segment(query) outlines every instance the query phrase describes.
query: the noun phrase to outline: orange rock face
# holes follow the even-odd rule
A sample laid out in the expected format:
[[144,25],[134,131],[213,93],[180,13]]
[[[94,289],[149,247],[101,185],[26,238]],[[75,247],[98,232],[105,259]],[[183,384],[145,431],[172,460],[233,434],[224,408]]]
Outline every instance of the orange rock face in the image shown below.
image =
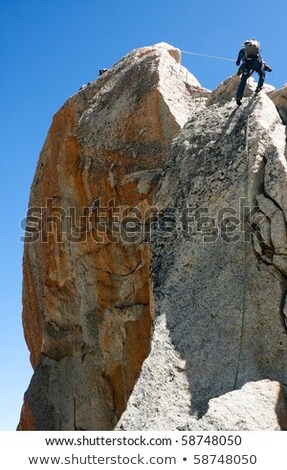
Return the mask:
[[[151,203],[172,141],[193,110],[195,97],[203,92],[197,80],[178,64],[179,51],[163,44],[152,47],[135,50],[94,82],[69,99],[55,116],[39,160],[31,192],[24,259],[23,317],[25,335],[35,372],[25,396],[19,430],[64,429],[112,429],[125,409],[127,401],[141,370],[141,366],[149,351],[153,317],[152,288],[149,272],[150,265],[149,228],[152,218]],[[143,225],[144,216],[148,221]]]

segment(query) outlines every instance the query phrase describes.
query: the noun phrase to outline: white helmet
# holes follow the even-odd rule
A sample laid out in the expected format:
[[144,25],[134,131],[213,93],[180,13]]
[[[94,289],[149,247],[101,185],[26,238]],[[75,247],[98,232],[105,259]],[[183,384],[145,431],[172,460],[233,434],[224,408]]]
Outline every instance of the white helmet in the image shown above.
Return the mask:
[[253,38],[251,39],[246,40],[243,44],[243,46],[249,45],[253,45],[258,47],[259,49],[260,47],[260,43],[257,39]]

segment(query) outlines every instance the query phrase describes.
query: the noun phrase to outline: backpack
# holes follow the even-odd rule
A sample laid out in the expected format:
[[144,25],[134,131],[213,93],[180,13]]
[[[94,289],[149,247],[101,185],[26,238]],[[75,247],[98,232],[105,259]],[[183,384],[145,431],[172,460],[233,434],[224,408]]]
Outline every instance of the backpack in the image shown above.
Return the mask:
[[256,39],[252,39],[244,42],[244,47],[246,58],[250,58],[257,57],[259,56],[260,48],[260,44]]

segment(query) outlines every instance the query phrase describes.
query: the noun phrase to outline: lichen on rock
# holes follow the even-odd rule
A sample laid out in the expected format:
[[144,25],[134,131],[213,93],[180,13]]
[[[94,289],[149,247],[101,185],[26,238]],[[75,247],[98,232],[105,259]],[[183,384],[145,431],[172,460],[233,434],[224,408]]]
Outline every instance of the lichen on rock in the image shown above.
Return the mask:
[[[31,192],[29,207],[30,216],[45,218],[45,226],[37,241],[27,240],[24,255],[23,318],[25,334],[35,372],[26,394],[19,429],[113,429],[125,408],[130,394],[139,375],[142,363],[149,353],[153,318],[152,285],[150,277],[150,249],[141,236],[135,241],[132,234],[109,231],[109,209],[115,218],[134,212],[144,214],[151,205],[154,192],[166,161],[171,143],[198,104],[202,105],[208,93],[190,73],[180,65],[179,50],[167,44],[162,44],[134,50],[92,83],[84,87],[67,101],[55,116],[40,157]],[[100,216],[104,220],[98,225]]]

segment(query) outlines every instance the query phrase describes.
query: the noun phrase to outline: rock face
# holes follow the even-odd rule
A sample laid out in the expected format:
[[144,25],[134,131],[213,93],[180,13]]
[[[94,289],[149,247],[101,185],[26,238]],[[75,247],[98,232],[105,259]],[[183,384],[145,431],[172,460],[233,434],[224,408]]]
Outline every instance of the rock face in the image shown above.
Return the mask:
[[[245,385],[241,389],[229,392],[218,397],[210,400],[207,412],[202,418],[197,419],[189,413],[188,403],[185,404],[181,401],[174,412],[174,421],[167,405],[164,411],[167,412],[166,417],[163,413],[160,420],[159,413],[155,405],[151,413],[151,408],[141,416],[137,416],[137,421],[134,420],[134,414],[131,409],[133,405],[133,399],[131,398],[127,412],[123,415],[117,427],[118,430],[164,430],[168,429],[174,431],[179,430],[202,431],[228,431],[232,430],[241,431],[287,430],[286,401],[281,396],[281,387],[279,383],[266,380],[255,382],[250,382]],[[170,404],[170,398],[166,401],[166,405]],[[174,401],[180,397],[175,396]],[[162,407],[162,399],[160,403]]]
[[[236,94],[237,89],[240,83],[241,78],[235,74],[233,76],[229,77],[220,84],[209,97],[208,104],[210,105],[217,102],[223,103],[228,101],[229,103],[233,99]],[[257,87],[257,82],[252,75],[246,83],[244,94],[245,97],[249,97],[253,96],[255,91]],[[274,91],[274,87],[270,85],[265,83],[262,89],[271,96]]]
[[[243,108],[236,109],[231,92],[236,86],[232,77],[223,94],[222,84],[210,97],[205,108],[192,116],[173,143],[165,174],[155,197],[155,203],[161,211],[162,222],[153,238],[153,263],[152,267],[156,310],[151,352],[144,363],[141,374],[119,425],[119,429],[200,429],[208,422],[206,415],[210,401],[225,394],[229,403],[228,392],[242,387],[246,383],[266,379],[286,383],[287,373],[287,342],[285,314],[286,276],[286,211],[287,207],[286,192],[287,168],[285,154],[285,130],[274,105],[265,94],[245,99]],[[234,429],[237,410],[236,405],[226,422],[213,420],[213,429]],[[254,416],[245,422],[244,429],[253,429],[254,420]],[[274,416],[270,416],[268,429],[274,429]],[[277,409],[273,393],[269,409]],[[254,403],[259,399],[254,388]],[[260,417],[255,420],[260,428]],[[164,221],[169,221],[169,227],[165,227]]]
[[23,318],[25,333],[35,372],[25,396],[19,429],[90,430],[120,429],[125,430],[258,430],[287,429],[287,400],[284,386],[287,382],[287,300],[287,245],[286,226],[287,208],[286,183],[287,175],[285,129],[274,104],[264,92],[255,98],[251,81],[241,108],[237,109],[234,100],[238,77],[230,77],[211,94],[179,64],[180,52],[166,43],[133,51],[95,81],[71,98],[55,116],[41,155],[31,192],[24,260]]
[[212,430],[216,429],[228,431],[234,429],[242,431],[250,431],[281,430],[278,418],[280,412],[277,408],[281,406],[280,401],[281,386],[276,382],[272,382],[268,380],[263,380],[256,382],[250,382],[243,386],[242,389],[233,391],[219,397],[210,400],[208,411],[204,417],[198,422],[199,430]]
[[284,124],[287,125],[287,84],[285,84],[281,89],[272,91],[269,94],[269,96],[275,104]]
[[180,51],[164,43],[133,51],[90,85],[82,87],[79,93],[70,98],[55,116],[41,155],[31,191],[28,225],[30,238],[26,242],[24,258],[23,318],[25,334],[35,372],[25,398],[19,429],[112,429],[122,413],[150,348],[153,308],[150,275],[150,251],[142,236],[135,237],[132,230],[115,224],[120,215],[127,225],[131,218],[145,213],[151,205],[154,192],[173,139],[195,109],[203,105],[208,93],[190,73],[179,64]]

